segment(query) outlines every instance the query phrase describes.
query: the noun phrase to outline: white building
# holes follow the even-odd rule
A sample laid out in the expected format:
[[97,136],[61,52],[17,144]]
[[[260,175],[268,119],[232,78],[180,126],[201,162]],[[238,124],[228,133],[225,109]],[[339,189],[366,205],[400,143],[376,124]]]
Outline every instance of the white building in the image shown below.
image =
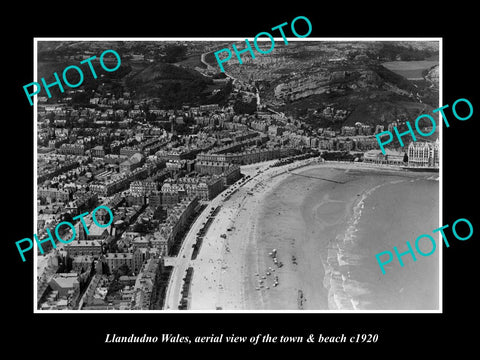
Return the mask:
[[413,142],[409,144],[408,151],[408,165],[414,167],[439,167],[439,141],[438,139],[434,142]]
[[381,164],[394,165],[401,166],[399,165],[404,165],[403,161],[404,157],[404,153],[388,149],[385,150],[385,156],[381,150],[373,149],[375,150],[370,150],[364,153],[364,162],[369,163]]

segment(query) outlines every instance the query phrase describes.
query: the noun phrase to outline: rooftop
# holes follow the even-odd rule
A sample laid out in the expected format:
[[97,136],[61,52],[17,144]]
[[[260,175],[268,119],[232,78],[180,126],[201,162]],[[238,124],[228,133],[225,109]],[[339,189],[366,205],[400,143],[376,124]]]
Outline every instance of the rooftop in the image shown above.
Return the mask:
[[72,288],[77,287],[79,283],[77,279],[79,274],[75,273],[58,273],[53,275],[52,279],[49,281],[56,283],[59,287],[67,289],[68,288]]

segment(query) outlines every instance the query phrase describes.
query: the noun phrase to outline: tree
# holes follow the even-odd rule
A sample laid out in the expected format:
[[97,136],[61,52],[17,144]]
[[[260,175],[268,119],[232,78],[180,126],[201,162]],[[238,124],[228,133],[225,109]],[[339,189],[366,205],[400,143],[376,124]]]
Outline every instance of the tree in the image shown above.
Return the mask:
[[253,114],[257,109],[256,100],[252,99],[249,103],[241,101],[238,100],[234,102],[233,108],[236,114]]
[[165,55],[162,59],[164,62],[169,63],[174,63],[182,60],[185,58],[187,49],[184,45],[177,45],[173,44],[175,45],[167,45],[164,50],[165,51]]

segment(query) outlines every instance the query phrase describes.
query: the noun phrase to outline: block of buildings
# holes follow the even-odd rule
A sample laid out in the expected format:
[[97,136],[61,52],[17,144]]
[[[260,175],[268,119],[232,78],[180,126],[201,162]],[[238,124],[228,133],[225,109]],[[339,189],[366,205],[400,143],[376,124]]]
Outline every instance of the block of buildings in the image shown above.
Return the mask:
[[434,142],[411,142],[409,146],[407,151],[408,157],[408,165],[414,167],[426,167],[439,168],[439,141],[438,139]]
[[155,308],[156,302],[158,300],[157,293],[157,289],[160,276],[163,270],[163,258],[149,258],[143,265],[135,283],[134,288],[134,294],[132,308],[136,310],[147,310]]
[[96,240],[78,240],[65,245],[65,249],[67,252],[69,257],[74,257],[80,255],[90,255],[97,259],[101,256],[102,250],[102,245],[100,241]]

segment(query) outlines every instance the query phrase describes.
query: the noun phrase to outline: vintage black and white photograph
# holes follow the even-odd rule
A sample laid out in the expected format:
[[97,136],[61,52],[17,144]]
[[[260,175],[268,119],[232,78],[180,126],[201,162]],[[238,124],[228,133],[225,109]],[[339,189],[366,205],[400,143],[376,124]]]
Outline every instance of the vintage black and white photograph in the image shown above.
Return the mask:
[[[34,312],[238,312],[440,312],[442,308],[442,234],[433,231],[441,227],[441,135],[445,128],[439,109],[442,89],[442,42],[440,38],[318,38],[275,37],[273,44],[265,35],[256,42],[242,38],[35,38],[35,84],[26,89],[25,107],[32,100],[36,125],[35,162],[35,232],[40,242],[34,242]],[[468,115],[467,103],[457,104],[458,116]],[[454,120],[450,107],[444,112]]]

